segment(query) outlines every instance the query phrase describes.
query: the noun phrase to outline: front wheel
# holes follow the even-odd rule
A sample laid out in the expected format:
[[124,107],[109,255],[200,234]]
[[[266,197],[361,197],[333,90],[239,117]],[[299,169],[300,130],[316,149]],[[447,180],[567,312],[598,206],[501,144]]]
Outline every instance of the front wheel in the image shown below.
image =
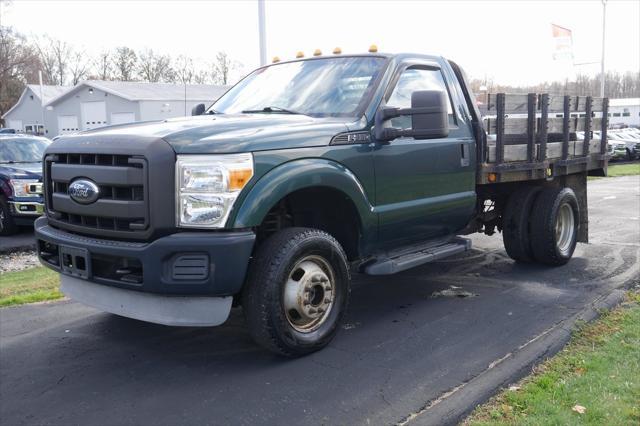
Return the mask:
[[350,279],[346,256],[341,246],[335,239],[325,232],[308,228],[286,228],[268,238],[257,251],[250,269],[248,279],[243,292],[242,304],[249,332],[257,343],[278,354],[291,357],[300,356],[319,350],[328,344],[337,333],[347,306],[350,289]]
[[11,215],[8,203],[0,196],[0,236],[7,236],[15,234],[19,230],[13,219]]

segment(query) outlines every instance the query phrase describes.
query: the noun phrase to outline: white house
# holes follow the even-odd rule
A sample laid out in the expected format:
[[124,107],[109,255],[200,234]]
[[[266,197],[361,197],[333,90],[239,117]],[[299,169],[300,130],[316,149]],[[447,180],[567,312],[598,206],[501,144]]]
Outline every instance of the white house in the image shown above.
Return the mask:
[[50,138],[57,135],[92,129],[104,126],[139,121],[155,120],[190,115],[192,107],[200,103],[211,104],[227,91],[228,86],[223,86],[188,84],[189,85],[161,83],[103,81],[84,81],[49,101],[46,107],[46,123]]
[[14,129],[20,132],[51,136],[56,136],[48,134],[45,128],[46,114],[45,105],[50,101],[71,88],[67,86],[39,85],[28,84],[25,88],[16,104],[4,114],[2,116],[6,127]]
[[619,124],[625,124],[628,126],[640,126],[640,98],[628,98],[624,99],[610,99],[609,108],[609,121],[610,125]]

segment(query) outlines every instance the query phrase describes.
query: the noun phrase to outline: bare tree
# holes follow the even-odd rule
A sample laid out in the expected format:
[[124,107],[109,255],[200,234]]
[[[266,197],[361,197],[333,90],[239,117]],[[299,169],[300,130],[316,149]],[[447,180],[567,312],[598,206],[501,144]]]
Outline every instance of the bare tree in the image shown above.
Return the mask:
[[139,71],[140,77],[144,80],[150,82],[164,82],[172,80],[171,58],[167,55],[156,54],[152,49],[145,50],[140,56]]
[[206,70],[202,69],[198,69],[194,74],[193,78],[193,82],[196,84],[210,84],[212,80],[211,76],[212,77],[210,72]]
[[114,57],[115,78],[122,81],[132,81],[134,78],[138,59],[135,51],[125,46],[116,49]]
[[226,52],[221,51],[217,53],[213,67],[213,81],[218,84],[225,85],[229,84],[229,75],[231,71],[235,68],[236,64],[231,60]]
[[69,71],[71,78],[72,84],[74,86],[87,77],[89,73],[90,67],[90,63],[85,52],[81,51],[76,51],[72,53],[70,60]]
[[183,55],[179,55],[173,62],[174,63],[173,72],[175,79],[175,81],[184,84],[188,84],[193,82],[196,76],[196,72],[194,68],[194,64],[192,59]]
[[37,53],[33,47],[27,43],[26,38],[20,34],[15,33],[11,28],[0,26],[0,116],[6,112],[18,99],[24,88],[24,85],[29,82],[36,82],[40,63]]
[[110,80],[113,78],[113,74],[114,68],[112,62],[112,53],[108,50],[102,50],[93,61],[93,74],[97,79],[102,80]]
[[50,42],[47,38],[39,38],[34,43],[41,65],[41,69],[43,76],[43,80],[45,84],[56,84],[57,80],[57,62],[55,54],[52,49],[49,48]]

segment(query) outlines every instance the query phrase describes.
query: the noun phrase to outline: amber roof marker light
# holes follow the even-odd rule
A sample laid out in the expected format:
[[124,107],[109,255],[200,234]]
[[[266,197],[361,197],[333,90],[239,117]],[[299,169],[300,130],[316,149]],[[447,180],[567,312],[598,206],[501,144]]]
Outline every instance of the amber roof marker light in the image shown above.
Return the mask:
[[342,52],[341,48],[337,47],[335,49],[334,47],[333,54],[341,54]]
[[280,62],[280,58],[278,56],[274,56],[272,60],[272,63],[276,63]]
[[315,49],[315,52],[314,50],[313,56],[320,56],[322,55],[322,51],[319,49]]
[[374,53],[378,52],[378,48],[377,45],[373,44],[369,47],[368,52],[370,53]]

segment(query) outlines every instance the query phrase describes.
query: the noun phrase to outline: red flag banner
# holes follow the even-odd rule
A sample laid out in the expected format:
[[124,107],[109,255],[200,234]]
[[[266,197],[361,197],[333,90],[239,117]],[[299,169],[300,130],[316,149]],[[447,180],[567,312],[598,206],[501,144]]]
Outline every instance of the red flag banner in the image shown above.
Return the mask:
[[554,42],[553,60],[569,59],[573,59],[572,44],[572,32],[568,29],[551,23],[552,30],[552,34]]

